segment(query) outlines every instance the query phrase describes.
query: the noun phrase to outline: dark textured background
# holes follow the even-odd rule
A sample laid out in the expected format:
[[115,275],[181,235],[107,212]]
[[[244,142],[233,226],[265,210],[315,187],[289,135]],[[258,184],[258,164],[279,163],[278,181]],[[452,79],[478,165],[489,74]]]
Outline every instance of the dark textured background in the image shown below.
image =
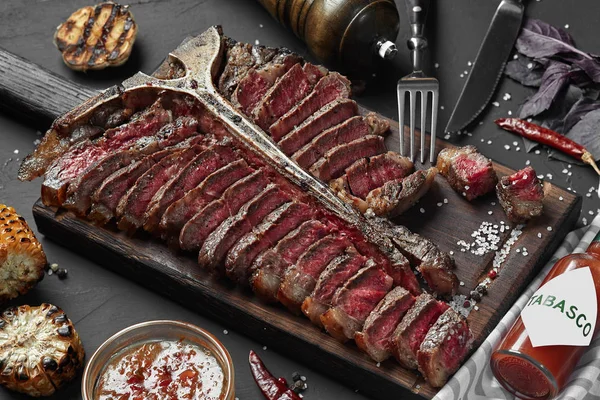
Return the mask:
[[[226,34],[240,41],[287,47],[309,58],[304,45],[281,27],[257,4],[250,0],[141,0],[130,2],[140,29],[131,59],[121,68],[83,74],[71,71],[64,65],[52,42],[53,30],[74,10],[91,2],[84,0],[0,0],[0,46],[81,84],[101,88],[117,83],[139,70],[150,73],[185,36],[201,32],[210,25],[222,24]],[[29,294],[16,300],[14,304],[54,303],[65,309],[77,327],[89,356],[109,335],[136,322],[165,318],[190,321],[215,333],[230,351],[235,362],[237,396],[241,399],[259,399],[260,395],[251,379],[246,360],[249,349],[257,350],[271,370],[290,379],[294,370],[308,377],[309,390],[304,393],[307,399],[364,399],[351,387],[345,387],[321,374],[278,354],[265,343],[254,342],[244,337],[244,327],[232,323],[228,326],[219,325],[175,303],[101,268],[91,259],[82,258],[40,237],[50,260],[69,270],[69,278],[61,282],[54,276],[47,277]],[[465,80],[458,75],[469,69],[466,62],[473,61],[488,24],[498,4],[499,0],[439,0],[434,3],[427,32],[431,47],[431,65],[439,62],[439,68],[430,70],[440,79],[441,105],[439,126],[444,127]],[[473,131],[473,135],[451,138],[454,144],[476,144],[485,155],[514,168],[522,168],[528,159],[540,174],[553,174],[552,183],[571,188],[585,196],[581,218],[590,220],[600,205],[596,192],[589,198],[584,195],[593,186],[597,186],[598,178],[590,168],[572,166],[572,177],[562,173],[568,164],[548,160],[544,149],[540,154],[515,152],[512,142],[519,139],[496,128],[492,123],[494,118],[506,116],[508,110],[517,111],[519,105],[531,92],[504,78],[494,98],[501,107],[489,107],[482,117],[484,124]],[[33,225],[30,208],[39,196],[39,182],[21,183],[15,179],[19,161],[35,147],[36,131],[27,125],[33,122],[0,113],[0,202],[12,205]],[[598,54],[600,49],[596,28],[600,22],[597,0],[542,0],[528,2],[527,14],[559,26],[569,25],[569,30],[581,49]],[[381,71],[357,101],[387,116],[394,117],[396,113],[395,86],[397,79],[409,72],[408,55],[404,44],[408,34],[403,1],[397,0],[402,19],[401,34],[397,41],[399,56]],[[68,400],[80,398],[78,381],[52,398]],[[0,389],[0,399],[18,399],[23,398]],[[511,101],[502,101],[503,93],[512,94]],[[511,151],[504,150],[505,144],[511,145]]]

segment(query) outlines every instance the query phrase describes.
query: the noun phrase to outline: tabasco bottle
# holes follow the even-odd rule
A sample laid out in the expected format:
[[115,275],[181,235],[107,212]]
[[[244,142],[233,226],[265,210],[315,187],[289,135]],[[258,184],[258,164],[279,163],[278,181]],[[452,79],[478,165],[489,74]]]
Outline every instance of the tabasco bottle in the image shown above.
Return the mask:
[[494,375],[505,388],[516,396],[523,399],[550,399],[557,395],[564,386],[578,361],[589,345],[598,327],[598,310],[600,303],[600,232],[584,253],[567,255],[556,263],[539,288],[526,304],[521,314],[492,355],[491,364]]

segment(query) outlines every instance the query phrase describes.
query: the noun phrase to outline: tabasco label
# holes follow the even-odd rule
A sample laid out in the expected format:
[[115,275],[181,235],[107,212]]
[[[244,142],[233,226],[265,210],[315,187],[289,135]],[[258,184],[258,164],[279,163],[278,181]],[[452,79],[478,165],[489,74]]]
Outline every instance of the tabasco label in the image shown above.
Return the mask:
[[562,274],[552,279],[538,289],[527,303],[521,314],[522,319],[533,347],[555,345],[588,346],[594,334],[597,314],[597,304],[596,291],[592,275],[589,267],[582,267]]

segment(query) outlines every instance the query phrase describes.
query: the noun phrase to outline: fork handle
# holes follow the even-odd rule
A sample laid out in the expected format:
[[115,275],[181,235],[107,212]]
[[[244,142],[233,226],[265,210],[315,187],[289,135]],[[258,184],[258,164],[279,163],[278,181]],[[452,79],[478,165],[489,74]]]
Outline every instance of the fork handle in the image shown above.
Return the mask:
[[423,59],[424,51],[428,45],[426,38],[424,36],[424,28],[427,15],[429,8],[430,0],[405,0],[409,16],[409,19],[411,27],[411,37],[407,43],[408,47],[411,52],[411,58],[413,66],[413,72],[421,72],[423,68]]

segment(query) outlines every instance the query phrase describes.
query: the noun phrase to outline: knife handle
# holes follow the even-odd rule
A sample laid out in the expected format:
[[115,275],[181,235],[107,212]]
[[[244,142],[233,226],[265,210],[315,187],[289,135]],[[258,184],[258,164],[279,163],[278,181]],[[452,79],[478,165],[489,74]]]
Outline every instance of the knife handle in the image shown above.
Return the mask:
[[430,0],[405,0],[409,16],[409,20],[411,25],[421,25],[420,30],[421,34],[422,34],[430,4]]

